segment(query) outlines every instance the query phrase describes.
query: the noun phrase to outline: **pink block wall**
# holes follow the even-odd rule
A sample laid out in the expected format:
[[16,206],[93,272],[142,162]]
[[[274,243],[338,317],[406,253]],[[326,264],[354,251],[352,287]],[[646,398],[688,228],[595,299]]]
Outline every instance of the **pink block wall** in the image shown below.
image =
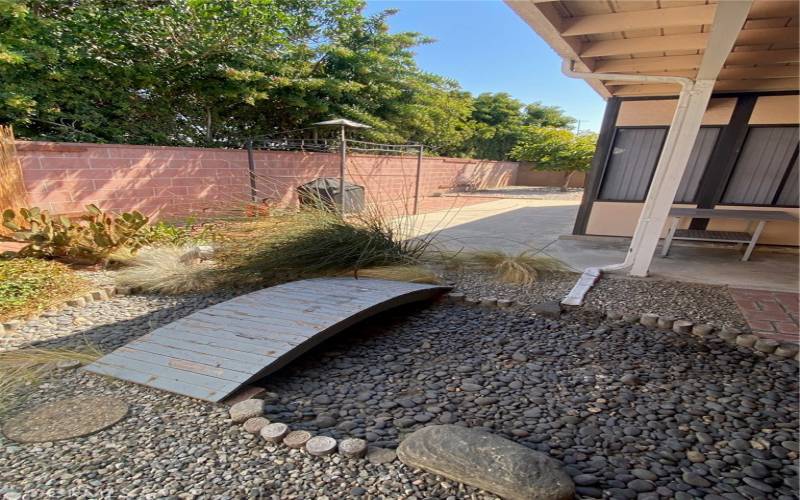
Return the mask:
[[[213,211],[249,199],[250,191],[247,153],[243,150],[19,141],[17,146],[30,205],[37,206],[55,213],[74,214],[82,211],[85,205],[93,203],[104,209],[115,211],[139,210],[147,214],[162,217],[178,217]],[[317,177],[338,177],[339,159],[337,154],[293,152],[255,151],[258,196],[286,205],[296,203],[296,187]],[[401,213],[409,213],[412,207],[416,170],[416,158],[351,155],[348,162],[348,181],[365,186],[368,201]],[[495,187],[513,184],[517,170],[517,163],[426,157],[423,161],[420,183],[421,211],[445,208],[430,195],[451,191],[458,176],[468,176],[476,185]],[[479,198],[460,198],[457,204],[461,205],[484,201]]]

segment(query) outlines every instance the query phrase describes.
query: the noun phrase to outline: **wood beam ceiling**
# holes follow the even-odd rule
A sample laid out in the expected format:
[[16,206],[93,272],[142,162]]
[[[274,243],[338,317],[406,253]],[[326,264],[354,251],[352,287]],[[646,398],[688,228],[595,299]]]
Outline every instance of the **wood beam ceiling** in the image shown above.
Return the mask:
[[[580,56],[585,58],[659,52],[668,47],[670,51],[677,50],[703,50],[707,45],[710,33],[694,33],[686,34],[606,40],[582,43]],[[786,28],[763,29],[754,29],[741,31],[736,42],[736,46],[779,44],[797,42],[800,35],[797,27],[784,27]]]
[[649,29],[682,26],[690,26],[712,24],[717,5],[702,5],[697,6],[642,10],[607,14],[588,15],[565,19],[561,32],[561,36],[575,36]]

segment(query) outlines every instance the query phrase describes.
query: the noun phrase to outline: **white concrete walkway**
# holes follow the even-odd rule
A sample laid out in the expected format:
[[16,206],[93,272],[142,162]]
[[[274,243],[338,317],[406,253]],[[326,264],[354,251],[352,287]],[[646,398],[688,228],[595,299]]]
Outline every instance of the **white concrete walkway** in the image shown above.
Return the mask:
[[[449,250],[501,250],[511,253],[540,250],[560,260],[575,271],[622,262],[628,249],[629,240],[621,238],[577,239],[558,239],[563,235],[570,235],[580,202],[573,200],[547,200],[501,199],[466,207],[412,217],[407,221],[417,235],[439,232],[434,244]],[[797,253],[780,253],[758,248],[749,262],[739,262],[740,251],[730,247],[688,246],[674,245],[668,258],[654,257],[651,269],[652,279],[665,279],[759,289],[797,292],[799,270]]]

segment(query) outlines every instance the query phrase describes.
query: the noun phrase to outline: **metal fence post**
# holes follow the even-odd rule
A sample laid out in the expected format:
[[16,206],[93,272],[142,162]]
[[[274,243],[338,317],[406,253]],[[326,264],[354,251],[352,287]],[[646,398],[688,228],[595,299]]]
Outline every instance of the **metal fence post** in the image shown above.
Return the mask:
[[413,215],[418,215],[420,196],[421,167],[424,146],[420,143],[417,156],[417,164],[415,180],[414,198],[413,209]]
[[253,147],[253,143],[252,139],[247,141],[248,161],[248,168],[250,188],[250,194],[252,202],[257,202],[257,191],[256,184],[255,165]]
[[343,216],[346,211],[346,194],[345,185],[346,163],[347,158],[346,151],[346,142],[345,127],[343,124],[340,129],[340,173],[339,185],[340,201],[340,212]]

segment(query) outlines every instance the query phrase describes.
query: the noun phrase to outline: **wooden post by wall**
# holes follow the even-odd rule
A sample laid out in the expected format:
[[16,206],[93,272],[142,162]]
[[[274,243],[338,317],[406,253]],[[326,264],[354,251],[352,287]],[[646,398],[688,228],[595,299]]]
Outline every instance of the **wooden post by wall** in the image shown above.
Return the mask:
[[[12,127],[0,125],[0,212],[9,208],[16,210],[22,207],[27,207],[27,194],[23,180],[21,168],[16,150]],[[0,226],[0,233],[7,235],[10,231]]]

